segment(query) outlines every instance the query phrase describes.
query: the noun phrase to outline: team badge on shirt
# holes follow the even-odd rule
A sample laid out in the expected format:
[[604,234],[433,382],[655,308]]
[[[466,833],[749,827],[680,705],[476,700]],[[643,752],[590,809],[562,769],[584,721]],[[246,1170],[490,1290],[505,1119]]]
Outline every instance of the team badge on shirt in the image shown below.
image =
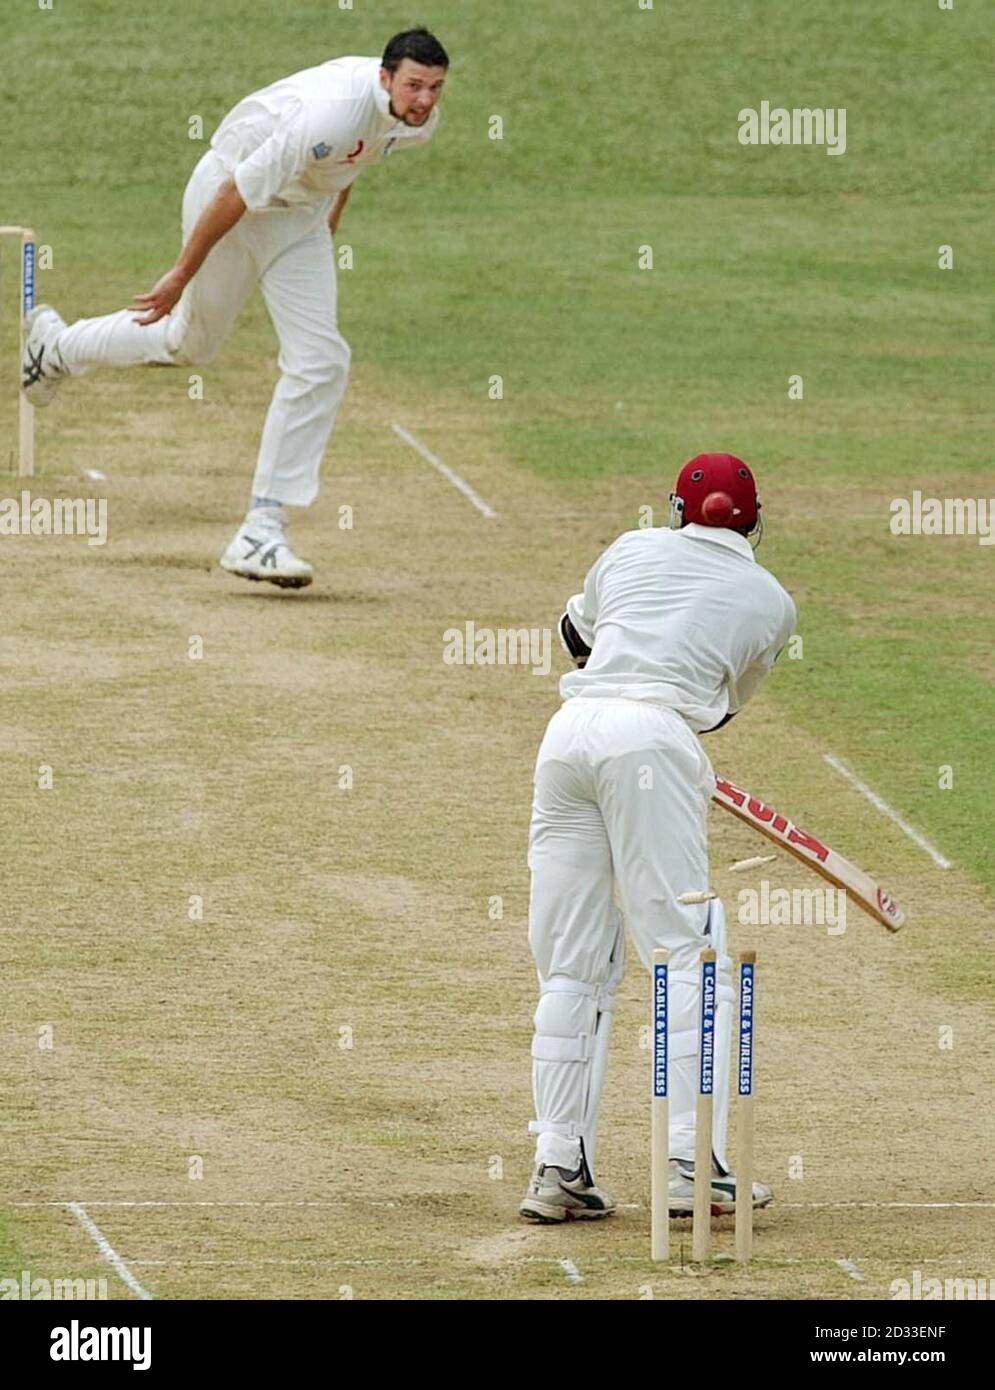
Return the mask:
[[322,141],[315,145],[312,149],[312,153],[315,159],[322,160],[332,153],[331,147]]

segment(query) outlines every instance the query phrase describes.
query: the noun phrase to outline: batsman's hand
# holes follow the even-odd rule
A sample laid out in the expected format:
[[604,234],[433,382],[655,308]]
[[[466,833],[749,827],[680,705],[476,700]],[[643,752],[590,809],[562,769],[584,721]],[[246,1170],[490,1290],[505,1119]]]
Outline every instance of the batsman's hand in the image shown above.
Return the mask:
[[163,276],[149,292],[134,296],[134,307],[145,312],[134,321],[143,326],[151,325],[170,313],[180,299],[187,282],[187,277],[181,272],[174,268]]
[[578,669],[584,669],[592,650],[583,640],[573,624],[568,614],[564,612],[559,621],[558,628],[561,644],[566,652],[574,661]]

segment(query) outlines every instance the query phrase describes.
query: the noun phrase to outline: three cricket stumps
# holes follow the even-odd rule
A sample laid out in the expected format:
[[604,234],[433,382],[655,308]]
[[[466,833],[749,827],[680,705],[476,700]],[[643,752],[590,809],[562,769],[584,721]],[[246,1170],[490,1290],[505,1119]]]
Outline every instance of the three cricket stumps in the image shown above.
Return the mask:
[[[717,995],[716,951],[708,949],[701,951],[695,1120],[695,1169],[692,1226],[692,1257],[695,1262],[706,1261],[710,1250],[715,1038],[715,1022]],[[659,949],[652,956],[652,1101],[651,1124],[651,1258],[656,1262],[669,1259],[669,1089],[668,1076],[669,952]],[[737,1141],[735,1221],[736,1259],[745,1263],[752,1258],[753,1228],[754,1139],[753,1088],[753,1035],[756,952],[746,950],[739,955],[739,1007],[736,1082],[738,1136]]]

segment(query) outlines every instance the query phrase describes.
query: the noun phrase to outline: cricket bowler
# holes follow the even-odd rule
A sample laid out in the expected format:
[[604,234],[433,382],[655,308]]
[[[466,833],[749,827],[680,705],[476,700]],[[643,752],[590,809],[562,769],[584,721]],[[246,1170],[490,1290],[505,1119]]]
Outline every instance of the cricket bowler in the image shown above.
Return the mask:
[[[616,990],[623,974],[624,922],[647,970],[655,947],[670,950],[670,1074],[669,1201],[672,1216],[693,1212],[700,952],[707,946],[717,951],[712,1209],[734,1211],[736,1181],[725,1160],[734,987],[721,901],[681,904],[680,895],[708,888],[707,818],[715,776],[698,736],[724,726],[754,695],[795,627],[795,604],[773,576],[756,562],[749,536],[759,537],[760,505],[752,472],[742,460],[727,454],[702,454],[683,466],[671,497],[671,526],[625,532],[599,557],[560,620],[560,637],[579,668],[560,679],[561,705],[550,721],[537,756],[528,859],[531,872],[529,939],[538,972],[539,997],[532,1048],[536,1146],[534,1174],[519,1211],[530,1220],[547,1223],[608,1216],[615,1205],[596,1185],[594,1171],[598,1114]],[[771,1188],[755,1183],[754,1206],[770,1202]]]
[[247,515],[219,561],[225,570],[249,580],[265,580],[288,589],[311,584],[313,567],[294,552],[285,536],[285,506],[307,507],[317,496],[321,463],[347,383],[351,350],[336,325],[336,271],[332,239],[356,177],[395,152],[426,143],[435,133],[449,58],[439,41],[423,27],[394,35],[380,57],[342,57],[296,73],[247,96],[225,116],[187,184],[182,207],[183,245],[177,262],[148,293],[136,295],[133,308],[67,325],[54,309],[44,304],[30,314],[22,369],[24,394],[36,405],[48,404],[62,381],[95,368],[146,365],[205,366],[215,358],[238,312],[257,284],[260,288],[279,341],[279,376],[263,428]]

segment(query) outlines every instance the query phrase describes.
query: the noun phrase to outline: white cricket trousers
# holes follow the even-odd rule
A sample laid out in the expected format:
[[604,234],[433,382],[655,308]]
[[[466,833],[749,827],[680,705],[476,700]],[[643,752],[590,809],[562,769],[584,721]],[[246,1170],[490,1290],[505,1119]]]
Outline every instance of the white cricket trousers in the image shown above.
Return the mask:
[[[69,373],[76,375],[96,366],[124,367],[143,364],[204,366],[214,360],[231,325],[253,288],[259,283],[278,338],[280,376],[264,424],[252,492],[290,505],[307,506],[317,495],[321,462],[347,382],[351,352],[336,324],[336,271],[326,205],[249,212],[215,245],[171,314],[146,328],[136,323],[134,309],[75,322],[61,333],[55,345]],[[202,212],[229,173],[216,154],[208,150],[193,171],[183,198],[182,234],[185,242]]]
[[[628,699],[573,697],[551,718],[537,756],[529,847],[530,880],[529,941],[537,967],[540,993],[532,1051],[537,1161],[576,1169],[583,1140],[584,1155],[593,1174],[598,1111],[615,991],[622,977],[624,917],[643,965],[649,970],[655,947],[670,950],[670,1158],[694,1159],[701,949],[710,945],[718,951],[714,1092],[713,1150],[724,1165],[733,992],[731,962],[725,951],[724,917],[719,904],[680,905],[676,896],[708,887],[707,812],[714,783],[712,767],[696,736],[677,713],[657,704]],[[649,1132],[650,1062],[646,1058],[646,1127]],[[646,986],[646,1021],[650,1019],[650,991]],[[616,882],[622,919],[614,904]]]

